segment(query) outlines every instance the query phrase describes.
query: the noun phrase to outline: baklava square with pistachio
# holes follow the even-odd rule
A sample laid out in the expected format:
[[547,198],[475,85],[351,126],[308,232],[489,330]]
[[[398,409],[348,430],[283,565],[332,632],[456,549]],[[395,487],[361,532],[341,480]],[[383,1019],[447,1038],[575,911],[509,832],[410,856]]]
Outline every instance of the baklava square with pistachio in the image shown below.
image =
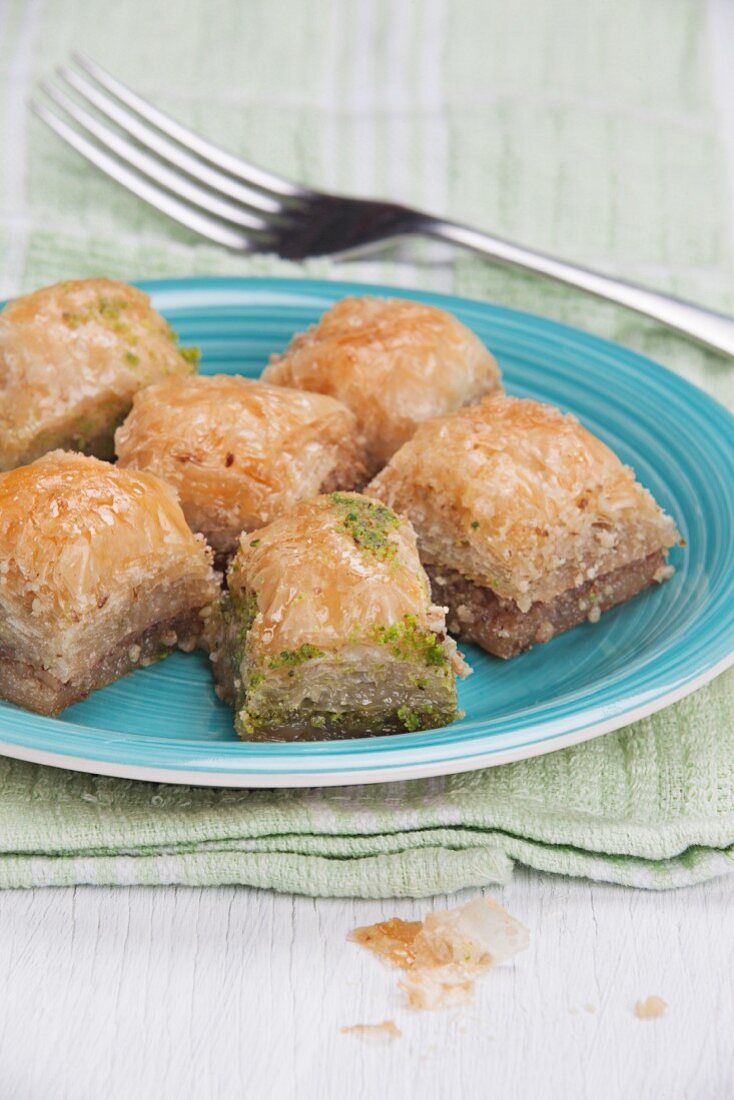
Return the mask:
[[197,370],[198,350],[178,347],[174,332],[151,305],[147,294],[138,288],[108,279],[98,278],[58,283],[9,302],[0,313],[0,471],[28,463],[55,448],[79,451],[109,460],[114,456],[113,433],[127,414],[136,391],[169,375],[187,375]]
[[458,717],[456,677],[469,673],[453,641],[446,636],[443,610],[431,603],[428,580],[418,558],[415,536],[410,524],[379,502],[355,493],[331,493],[300,503],[272,524],[245,536],[228,572],[228,592],[223,598],[212,658],[221,696],[234,706],[236,731],[245,740],[318,740],[419,730],[447,725]]
[[124,470],[94,458],[66,452],[52,452],[29,465],[0,474],[0,698],[42,714],[53,715],[128,672],[164,658],[177,647],[190,651],[197,645],[220,589],[204,539],[190,531],[172,488],[152,475]]
[[477,405],[423,424],[368,487],[368,492],[409,517],[417,532],[421,558],[431,579],[434,599],[448,606],[448,628],[464,640],[475,642],[494,655],[507,659],[584,621],[597,622],[602,613],[673,574],[666,555],[680,537],[672,520],[620,459],[573,416],[536,401],[493,395]]

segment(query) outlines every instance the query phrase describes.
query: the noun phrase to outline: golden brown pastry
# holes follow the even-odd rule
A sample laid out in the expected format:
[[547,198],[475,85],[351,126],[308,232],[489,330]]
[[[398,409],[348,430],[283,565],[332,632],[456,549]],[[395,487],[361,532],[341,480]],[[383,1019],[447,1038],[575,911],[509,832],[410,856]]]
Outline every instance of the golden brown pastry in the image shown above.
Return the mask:
[[366,444],[369,473],[374,474],[413,433],[420,422],[476,402],[489,392],[502,388],[497,362],[477,336],[446,311],[412,300],[366,297],[344,299],[323,315],[318,324],[295,337],[282,355],[274,355],[262,376],[265,381],[331,395],[346,403],[355,413]]
[[28,465],[0,475],[0,697],[43,714],[54,714],[135,668],[165,657],[177,645],[187,650],[195,647],[219,588],[203,538],[190,532],[172,488],[151,475],[123,470],[90,457],[56,451]]
[[245,535],[228,571],[229,591],[223,601],[213,661],[222,696],[235,705],[235,729],[247,740],[328,739],[446,726],[457,717],[455,677],[468,671],[445,631],[443,610],[431,604],[428,581],[419,561],[412,527],[383,505],[359,494],[335,493],[297,504],[289,513],[252,535]]
[[418,534],[421,557],[431,579],[435,601],[449,606],[449,629],[499,656],[510,657],[537,642],[542,642],[586,619],[595,622],[603,611],[673,573],[666,563],[667,550],[680,540],[674,523],[607,446],[580,425],[574,417],[534,401],[495,395],[474,406],[423,425],[367,488],[370,493],[410,518]]
[[115,436],[119,465],[157,473],[175,486],[191,529],[202,533],[221,557],[235,551],[241,533],[266,525],[299,500],[338,488],[353,488],[366,479],[359,457],[354,415],[341,403],[322,395],[289,390],[237,376],[220,375],[182,380],[171,378],[140,391],[134,398],[133,410]]
[[147,294],[127,284],[99,278],[60,283],[9,302],[0,313],[0,471],[29,462],[54,448],[80,451],[104,458],[113,457],[113,432],[129,410],[135,391],[168,375],[187,375],[196,370],[197,349],[179,349],[173,332],[151,305]]

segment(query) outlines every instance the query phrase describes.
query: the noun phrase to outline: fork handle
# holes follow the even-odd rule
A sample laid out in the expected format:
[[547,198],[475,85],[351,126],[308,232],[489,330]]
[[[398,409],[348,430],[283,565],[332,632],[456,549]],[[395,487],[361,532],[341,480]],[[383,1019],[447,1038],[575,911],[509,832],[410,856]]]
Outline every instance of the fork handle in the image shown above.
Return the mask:
[[689,302],[602,274],[455,223],[436,218],[426,217],[419,230],[425,235],[459,245],[498,261],[541,274],[629,308],[658,321],[720,352],[734,357],[734,318],[700,307]]

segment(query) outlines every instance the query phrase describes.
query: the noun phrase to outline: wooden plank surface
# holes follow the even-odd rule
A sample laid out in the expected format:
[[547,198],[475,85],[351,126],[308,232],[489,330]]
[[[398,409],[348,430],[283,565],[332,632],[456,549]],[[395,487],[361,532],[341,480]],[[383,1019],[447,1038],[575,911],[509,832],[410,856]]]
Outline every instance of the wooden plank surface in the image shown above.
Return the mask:
[[[425,901],[363,902],[291,898],[239,888],[203,889],[86,888],[4,893],[0,898],[0,1091],[2,1098],[272,1097],[302,1100],[475,1097],[643,1097],[718,1100],[734,1095],[734,934],[734,883],[728,879],[674,893],[653,894],[519,872],[512,885],[493,893],[532,930],[531,950],[480,981],[474,1006],[435,1013],[416,1013],[404,1007],[394,973],[344,937],[352,927],[396,914],[410,919],[426,911]],[[404,1036],[384,1046],[339,1032],[342,1026],[394,1019]],[[636,1000],[660,994],[670,1005],[663,1019],[641,1021],[632,1012]],[[457,902],[435,899],[433,907]]]

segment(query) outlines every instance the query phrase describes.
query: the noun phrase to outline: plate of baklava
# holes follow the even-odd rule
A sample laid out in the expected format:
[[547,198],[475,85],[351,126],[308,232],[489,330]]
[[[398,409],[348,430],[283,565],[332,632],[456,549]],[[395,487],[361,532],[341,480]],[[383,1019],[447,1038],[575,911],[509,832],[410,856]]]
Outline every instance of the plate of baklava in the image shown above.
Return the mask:
[[655,712],[705,684],[734,661],[734,419],[725,408],[674,373],[622,347],[542,318],[475,301],[401,289],[309,280],[189,279],[135,285],[96,277],[45,287],[6,303],[0,312],[0,753],[51,765],[150,781],[227,786],[345,785],[444,774],[496,765],[579,743]]

